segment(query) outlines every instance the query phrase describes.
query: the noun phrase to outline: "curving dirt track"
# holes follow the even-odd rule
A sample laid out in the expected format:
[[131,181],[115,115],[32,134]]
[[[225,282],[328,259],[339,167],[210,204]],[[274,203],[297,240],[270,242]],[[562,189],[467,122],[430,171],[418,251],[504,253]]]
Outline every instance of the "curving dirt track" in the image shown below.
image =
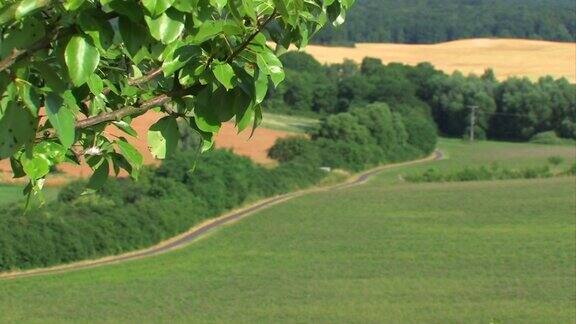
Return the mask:
[[253,214],[258,211],[268,208],[274,205],[297,197],[316,192],[339,190],[357,186],[364,184],[373,176],[385,170],[393,168],[433,161],[443,160],[444,156],[442,152],[437,150],[430,156],[423,159],[402,163],[386,165],[367,171],[358,175],[345,183],[327,187],[308,189],[271,198],[261,201],[249,207],[234,211],[218,218],[207,221],[178,236],[147,249],[137,251],[115,256],[94,260],[83,261],[60,266],[0,274],[0,279],[14,279],[33,276],[56,274],[71,271],[90,268],[144,258],[164,253],[187,246],[194,241],[202,237],[210,231],[232,223]]

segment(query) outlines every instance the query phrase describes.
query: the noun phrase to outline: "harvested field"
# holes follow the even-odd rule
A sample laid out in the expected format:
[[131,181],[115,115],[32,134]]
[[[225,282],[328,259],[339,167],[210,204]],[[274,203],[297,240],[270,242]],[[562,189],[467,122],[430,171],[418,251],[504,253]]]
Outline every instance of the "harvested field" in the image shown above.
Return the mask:
[[576,82],[576,43],[567,43],[512,39],[471,39],[431,45],[381,44],[357,44],[355,48],[313,46],[308,46],[305,51],[309,53],[322,63],[340,63],[346,58],[360,63],[364,57],[374,57],[382,59],[385,63],[398,62],[413,65],[423,62],[430,62],[439,69],[449,73],[459,70],[466,74],[471,73],[482,74],[485,69],[490,68],[494,69],[498,79],[504,79],[514,76],[526,76],[533,80],[545,75],[551,75],[557,78],[565,77],[572,83]]

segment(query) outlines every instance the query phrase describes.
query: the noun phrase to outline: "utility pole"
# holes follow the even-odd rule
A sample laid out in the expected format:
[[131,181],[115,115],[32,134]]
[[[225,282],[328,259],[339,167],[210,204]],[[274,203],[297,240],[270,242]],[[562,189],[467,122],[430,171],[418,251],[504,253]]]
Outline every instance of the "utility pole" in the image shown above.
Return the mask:
[[470,121],[470,141],[473,142],[474,142],[475,138],[475,133],[476,115],[476,111],[478,108],[478,106],[469,106],[470,110],[471,108]]

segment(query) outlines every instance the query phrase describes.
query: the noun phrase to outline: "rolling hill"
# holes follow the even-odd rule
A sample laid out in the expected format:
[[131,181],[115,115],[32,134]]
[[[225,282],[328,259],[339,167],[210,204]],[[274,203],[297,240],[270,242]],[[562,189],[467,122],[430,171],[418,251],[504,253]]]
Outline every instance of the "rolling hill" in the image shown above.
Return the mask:
[[346,59],[350,59],[360,63],[364,57],[373,57],[382,59],[384,63],[396,62],[413,65],[423,62],[430,62],[437,68],[449,73],[457,70],[466,73],[482,74],[486,68],[492,68],[499,79],[505,79],[511,77],[528,77],[534,80],[542,76],[550,75],[556,78],[566,77],[572,83],[576,82],[576,43],[567,43],[512,39],[470,39],[430,45],[376,44],[362,43],[353,47],[327,47],[315,45],[308,46],[305,51],[312,55],[319,61],[323,63],[339,63]]

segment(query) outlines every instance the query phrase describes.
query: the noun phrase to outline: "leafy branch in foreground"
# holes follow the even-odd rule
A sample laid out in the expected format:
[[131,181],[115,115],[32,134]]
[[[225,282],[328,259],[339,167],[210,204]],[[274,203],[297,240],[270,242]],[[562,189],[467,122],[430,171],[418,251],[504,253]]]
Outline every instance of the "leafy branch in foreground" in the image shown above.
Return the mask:
[[183,120],[203,138],[202,150],[210,149],[222,123],[234,119],[238,131],[257,127],[262,119],[261,103],[267,94],[269,85],[277,86],[284,78],[284,71],[278,56],[291,45],[306,46],[311,36],[327,23],[340,24],[354,0],[69,0],[60,1],[39,0],[0,0],[0,159],[10,159],[15,177],[29,177],[30,183],[26,190],[27,194],[38,194],[50,169],[63,162],[80,163],[83,159],[95,171],[88,185],[93,190],[102,186],[110,173],[125,170],[133,177],[137,177],[143,162],[142,154],[124,137],[111,138],[105,129],[115,126],[132,138],[138,135],[131,125],[134,119],[151,110],[163,116],[148,132],[147,137],[152,155],[162,160],[178,145],[178,119]]

